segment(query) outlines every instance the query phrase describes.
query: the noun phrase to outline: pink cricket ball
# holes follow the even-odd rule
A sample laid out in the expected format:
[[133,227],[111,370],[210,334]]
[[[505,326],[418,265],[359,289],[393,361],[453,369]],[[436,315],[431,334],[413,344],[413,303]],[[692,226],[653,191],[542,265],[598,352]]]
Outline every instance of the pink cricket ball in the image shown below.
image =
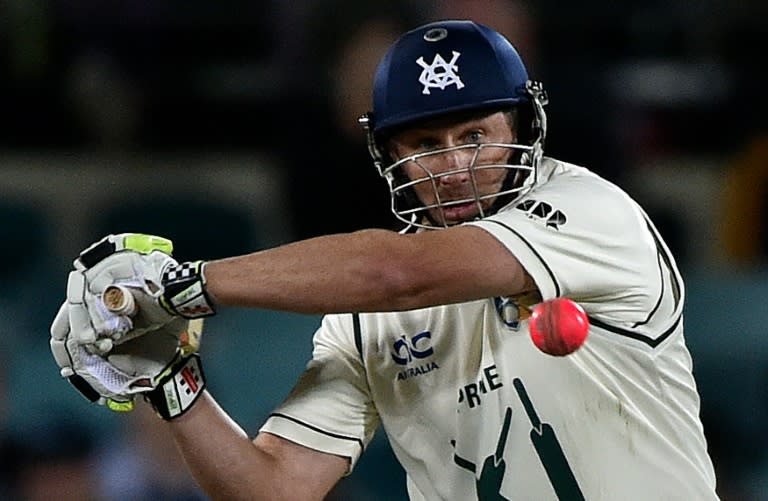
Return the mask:
[[582,307],[570,299],[563,297],[558,297],[538,304],[534,307],[529,322],[529,329],[531,338],[536,346],[543,352],[555,356],[565,356],[577,350],[586,340],[589,330],[589,322],[586,314]]

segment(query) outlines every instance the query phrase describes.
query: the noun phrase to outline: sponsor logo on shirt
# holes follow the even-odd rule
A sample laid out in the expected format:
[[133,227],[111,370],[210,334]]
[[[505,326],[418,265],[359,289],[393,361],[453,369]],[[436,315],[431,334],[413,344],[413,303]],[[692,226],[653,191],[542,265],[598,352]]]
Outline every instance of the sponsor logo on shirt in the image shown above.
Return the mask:
[[432,335],[430,331],[424,331],[413,336],[401,335],[401,337],[393,343],[390,355],[395,363],[403,368],[397,372],[397,379],[402,381],[414,377],[423,375],[439,368],[438,364],[433,360],[427,360],[434,355],[434,349],[431,344],[431,339]]
[[499,389],[504,386],[503,381],[499,373],[496,364],[484,368],[480,374],[478,381],[469,383],[459,388],[458,393],[458,403],[467,405],[470,409],[482,404],[484,396]]
[[545,225],[556,230],[567,222],[567,218],[565,214],[548,203],[529,199],[518,204],[515,208],[527,214],[531,218],[544,221]]
[[520,323],[530,317],[532,307],[542,301],[539,291],[532,291],[512,296],[494,298],[494,305],[499,317],[506,327],[512,330],[516,331],[520,328]]

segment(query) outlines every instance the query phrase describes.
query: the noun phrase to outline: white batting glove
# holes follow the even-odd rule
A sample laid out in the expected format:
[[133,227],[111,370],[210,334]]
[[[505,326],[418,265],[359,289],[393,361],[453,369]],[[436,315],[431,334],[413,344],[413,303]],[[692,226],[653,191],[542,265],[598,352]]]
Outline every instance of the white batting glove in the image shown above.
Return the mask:
[[[178,316],[194,318],[215,314],[215,310],[204,288],[203,262],[179,263],[171,257],[172,243],[166,239],[150,235],[127,233],[108,236],[84,250],[75,261],[75,270],[70,273],[67,290],[67,300],[70,304],[74,320],[78,322],[75,332],[79,343],[89,346],[90,351],[103,354],[109,352],[113,346],[160,328]],[[104,291],[111,285],[120,285],[129,288],[138,306],[136,315],[132,316],[112,312],[103,304]],[[87,319],[81,318],[84,310]]]
[[133,409],[136,395],[143,395],[153,406],[158,414],[165,419],[170,419],[181,414],[191,406],[204,389],[205,385],[198,354],[189,352],[189,345],[185,344],[190,337],[199,338],[200,332],[193,333],[189,331],[201,327],[198,320],[188,320],[178,317],[157,330],[124,342],[116,346],[107,354],[94,353],[78,340],[83,336],[79,333],[77,314],[72,314],[77,307],[65,302],[54,319],[51,329],[50,347],[61,374],[87,399],[116,411],[129,411]]
[[[169,240],[148,235],[134,234],[108,235],[81,253],[74,263],[75,268],[69,275],[67,287],[67,301],[71,306],[70,310],[73,322],[73,334],[81,345],[91,345],[91,351],[106,353],[112,348],[112,343],[119,343],[161,327],[173,319],[173,315],[160,306],[159,298],[162,293],[161,277],[164,269],[177,263],[171,256],[172,244]],[[111,312],[104,306],[103,295],[106,288],[114,284],[130,287],[139,303],[140,317],[133,318]]]

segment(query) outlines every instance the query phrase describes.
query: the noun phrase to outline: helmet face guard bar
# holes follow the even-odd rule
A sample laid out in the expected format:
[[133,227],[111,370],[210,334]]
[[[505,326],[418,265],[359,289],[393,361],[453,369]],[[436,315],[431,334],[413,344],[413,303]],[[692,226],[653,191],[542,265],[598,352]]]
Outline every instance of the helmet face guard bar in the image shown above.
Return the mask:
[[[531,184],[526,181],[518,184],[519,179],[532,180],[532,166],[506,163],[485,163],[480,160],[482,150],[504,150],[508,152],[507,158],[521,158],[526,155],[530,156],[533,147],[524,145],[501,143],[477,143],[443,148],[406,157],[385,168],[382,172],[390,187],[392,204],[390,208],[398,219],[409,225],[424,228],[446,227],[450,226],[444,210],[451,207],[471,203],[477,207],[477,217],[482,218],[489,214],[495,200],[517,198],[530,189]],[[458,168],[436,172],[425,165],[425,161],[429,161],[443,155],[462,150],[472,150],[471,159],[467,165]],[[442,179],[449,176],[466,175],[470,187],[467,195],[457,199],[444,199],[439,188]],[[500,179],[510,179],[503,183],[501,189],[485,193],[478,180],[478,175],[490,170],[505,170]],[[426,204],[417,198],[416,191],[431,190],[433,202]],[[402,169],[409,164],[417,167],[420,175],[413,179],[409,178]],[[520,176],[520,172],[525,172],[525,176]]]

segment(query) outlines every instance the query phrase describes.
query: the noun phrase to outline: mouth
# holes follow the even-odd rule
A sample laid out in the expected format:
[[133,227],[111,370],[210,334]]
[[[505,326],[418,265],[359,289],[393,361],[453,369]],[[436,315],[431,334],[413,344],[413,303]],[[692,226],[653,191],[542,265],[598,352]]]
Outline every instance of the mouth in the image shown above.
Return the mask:
[[472,201],[443,207],[442,211],[446,223],[451,223],[462,222],[476,217],[479,213],[478,207],[476,202]]

